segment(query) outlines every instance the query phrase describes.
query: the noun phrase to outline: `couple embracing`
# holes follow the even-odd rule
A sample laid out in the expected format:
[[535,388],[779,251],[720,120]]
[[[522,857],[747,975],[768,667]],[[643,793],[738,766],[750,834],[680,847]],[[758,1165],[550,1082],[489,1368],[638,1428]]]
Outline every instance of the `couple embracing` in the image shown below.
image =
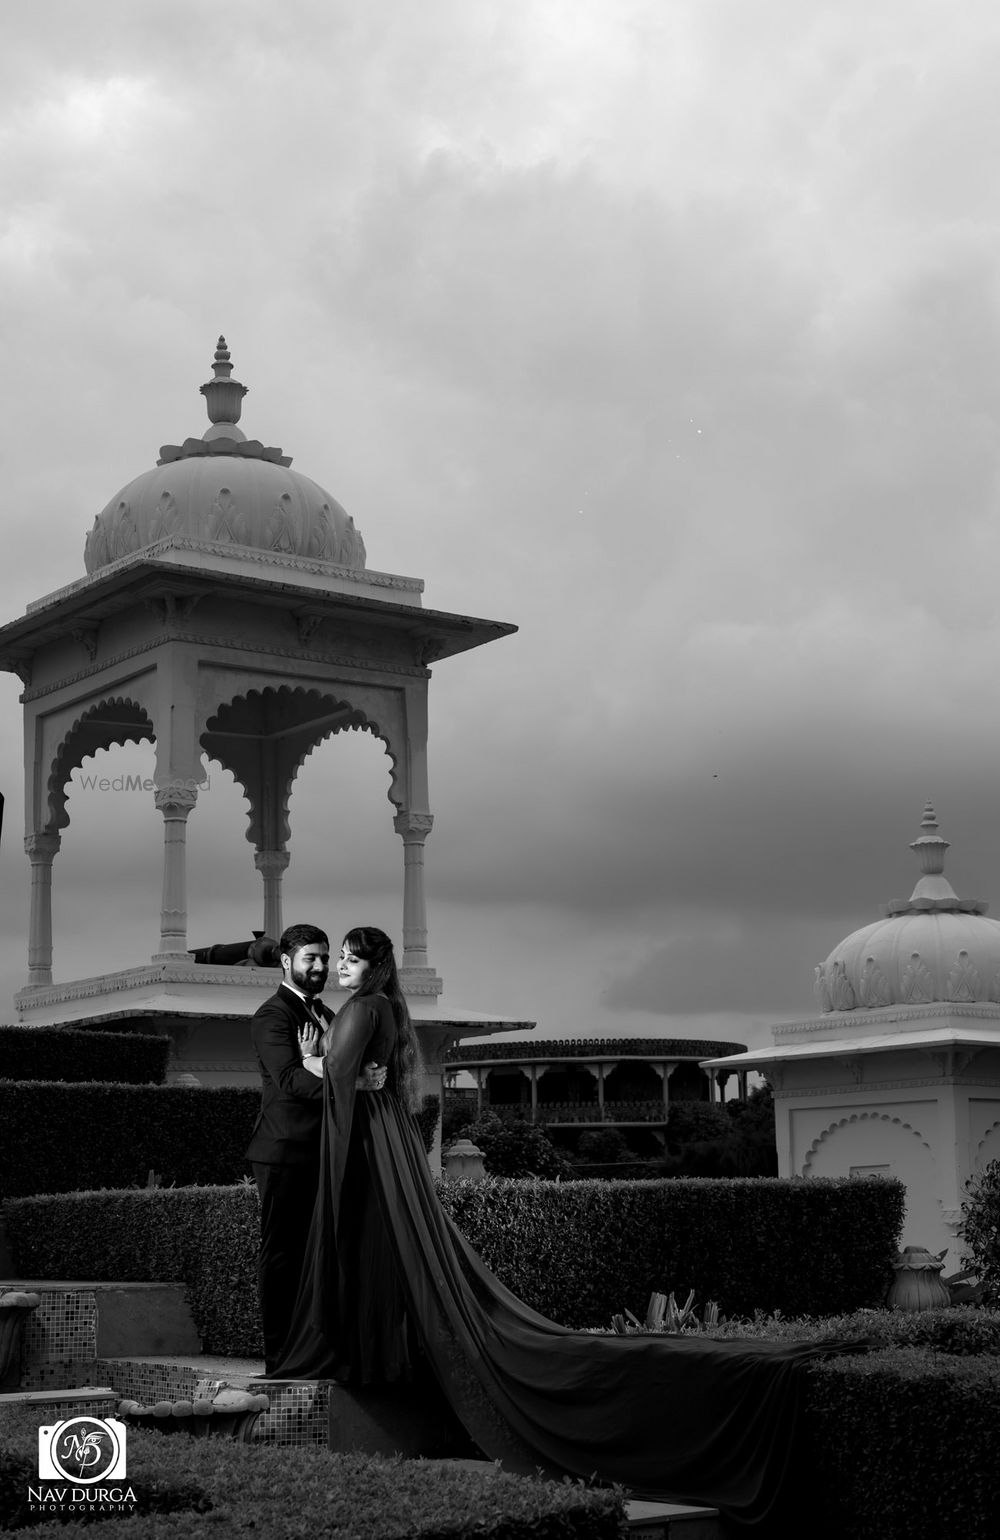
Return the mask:
[[278,943],[283,980],[277,992],[258,1009],[250,1026],[262,1080],[261,1108],[247,1152],[261,1200],[258,1285],[265,1351],[265,1374],[272,1375],[283,1357],[307,1267],[322,1244],[320,1214],[311,1240],[324,1140],[324,1075],[343,1074],[344,1063],[360,1052],[351,1092],[390,1092],[410,1103],[416,1059],[413,1032],[397,977],[391,941],[381,930],[362,926],[345,936],[336,967],[339,982],[352,996],[337,1016],[320,998],[330,974],[330,945],[326,933],[312,924],[289,926]]
[[[505,1287],[469,1245],[439,1202],[412,1107],[416,1064],[415,1039],[388,936],[370,927],[348,932],[336,966],[352,997],[336,1017],[318,1001],[329,971],[328,938],[314,927],[294,927],[281,937],[282,986],[254,1017],[253,1034],[264,1083],[261,1115],[248,1152],[261,1194],[260,1288],[269,1376],[275,1379],[331,1379],[363,1396],[370,1389],[407,1385],[443,1399],[475,1445],[510,1470],[613,1481],[644,1495],[711,1505],[762,1537],[789,1533],[807,1464],[800,1440],[805,1368],[817,1358],[864,1347],[856,1341],[786,1342],[685,1335],[621,1336],[579,1331],[545,1318]],[[506,1244],[518,1246],[517,1225],[512,1225]]]

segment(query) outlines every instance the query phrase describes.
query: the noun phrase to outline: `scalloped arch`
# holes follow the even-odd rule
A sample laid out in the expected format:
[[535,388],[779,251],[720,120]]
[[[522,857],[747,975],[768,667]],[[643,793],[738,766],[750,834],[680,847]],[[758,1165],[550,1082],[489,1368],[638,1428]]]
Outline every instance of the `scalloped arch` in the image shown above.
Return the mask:
[[[290,750],[276,769],[281,788],[277,808],[278,828],[269,836],[282,850],[290,837],[289,813],[291,792],[303,765],[313,752],[329,738],[345,731],[367,732],[381,742],[390,764],[387,798],[398,811],[405,804],[398,759],[386,730],[373,716],[332,691],[295,685],[249,690],[219,707],[208,720],[199,741],[204,751],[232,774],[250,806],[246,839],[259,848],[265,841],[263,822],[266,810],[257,804],[256,782],[260,767],[242,762],[239,751],[227,751],[212,739],[224,733],[224,723],[243,706],[253,717],[262,718],[295,702],[303,708],[297,723],[293,712],[286,733],[292,734],[297,726],[306,735],[312,723],[318,729],[305,743],[295,746],[292,737],[285,738]],[[343,711],[343,719],[330,722],[330,715]]]
[[[100,749],[132,742],[156,742],[153,723],[146,710],[140,703],[125,695],[107,697],[87,708],[75,721],[56,749],[47,783],[47,801],[49,816],[45,824],[45,832],[56,832],[69,824],[66,787],[74,770],[80,766],[83,760]],[[110,707],[121,712],[134,714],[134,723],[117,721],[113,724],[105,723],[109,730],[106,742],[87,745],[82,741],[86,725],[100,723],[100,714]]]
[[897,1126],[902,1130],[913,1135],[924,1148],[933,1155],[932,1147],[919,1131],[901,1118],[894,1117],[885,1112],[867,1111],[860,1111],[839,1119],[827,1127],[811,1144],[803,1162],[802,1173],[806,1174],[816,1154],[835,1132],[849,1125],[867,1121],[876,1122],[882,1121]]
[[981,1169],[982,1165],[981,1155],[991,1138],[1000,1128],[1000,1118],[998,1118],[985,1129],[976,1146],[975,1158],[973,1164],[975,1169]]

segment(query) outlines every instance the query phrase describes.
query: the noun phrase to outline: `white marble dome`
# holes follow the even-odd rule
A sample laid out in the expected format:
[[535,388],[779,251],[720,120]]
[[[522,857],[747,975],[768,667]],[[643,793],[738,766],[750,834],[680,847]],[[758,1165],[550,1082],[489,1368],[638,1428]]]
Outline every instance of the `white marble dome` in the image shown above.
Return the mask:
[[246,388],[231,377],[232,366],[224,338],[220,337],[214,361],[214,378],[202,386],[211,425],[202,438],[162,447],[158,465],[136,477],[116,494],[98,516],[86,540],[85,565],[89,574],[171,535],[285,553],[297,557],[327,561],[357,570],[365,568],[366,554],[363,540],[351,517],[333,497],[309,477],[291,469],[291,460],[279,450],[248,439],[237,425]]
[[986,917],[987,905],[978,900],[960,899],[943,874],[944,855],[949,843],[939,836],[933,807],[926,805],[920,834],[911,846],[919,856],[922,874],[909,900],[888,905],[887,917],[847,935],[816,970],[816,995],[821,1011],[844,1011],[910,1004],[1000,1002],[1000,922]]

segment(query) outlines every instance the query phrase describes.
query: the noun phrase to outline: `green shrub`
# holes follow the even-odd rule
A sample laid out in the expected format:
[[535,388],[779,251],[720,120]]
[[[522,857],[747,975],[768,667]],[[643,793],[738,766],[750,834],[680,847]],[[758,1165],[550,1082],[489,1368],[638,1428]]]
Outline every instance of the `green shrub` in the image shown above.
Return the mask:
[[85,1030],[65,1027],[46,1026],[0,1025],[0,1062],[5,1080],[61,1082],[108,1081],[138,1084],[160,1084],[164,1082],[171,1050],[171,1039],[164,1035]]
[[483,1152],[485,1170],[490,1176],[553,1178],[572,1175],[572,1166],[555,1146],[544,1130],[520,1119],[510,1121],[502,1119],[493,1113],[487,1113],[468,1127],[464,1134]]
[[583,1162],[611,1165],[624,1161],[634,1159],[634,1152],[630,1149],[622,1132],[614,1127],[607,1127],[587,1131],[581,1134],[577,1145],[576,1158]]
[[[38,1431],[49,1415],[45,1406],[0,1407],[0,1530],[30,1528],[31,1535],[50,1530],[49,1515],[31,1513],[28,1488],[42,1485],[38,1473]],[[203,1481],[189,1475],[182,1460],[161,1459],[163,1436],[135,1434],[129,1429],[126,1450],[127,1484],[133,1488],[139,1514],[202,1513],[214,1506]],[[67,1526],[59,1525],[58,1533],[65,1534]]]
[[[619,1540],[624,1525],[621,1493],[572,1481],[539,1481],[491,1469],[329,1452],[325,1447],[278,1447],[216,1439],[199,1440],[129,1429],[127,1449],[128,1481],[151,1512],[114,1518],[110,1532],[120,1540],[179,1540],[196,1532],[236,1540],[251,1532],[276,1540],[301,1540],[302,1536],[342,1535],[357,1540],[498,1540]],[[31,1519],[23,1510],[26,1482],[18,1466],[32,1460],[31,1480],[37,1485],[37,1428],[46,1413],[26,1410],[0,1412],[0,1527]],[[66,1537],[77,1532],[78,1525],[49,1522],[31,1528],[33,1537]]]
[[[642,1317],[654,1290],[714,1300],[726,1317],[778,1310],[789,1316],[820,1315],[882,1303],[888,1285],[902,1217],[903,1187],[881,1178],[856,1179],[618,1182],[495,1180],[439,1183],[440,1200],[498,1278],[540,1313],[568,1327],[608,1327],[614,1313],[628,1309]],[[21,1276],[119,1281],[185,1281],[188,1285],[195,1322],[209,1352],[255,1357],[261,1351],[255,1286],[258,1213],[256,1189],[250,1183],[228,1188],[206,1187],[51,1195],[9,1200],[4,1211],[10,1244]]]
[[667,1129],[667,1151],[664,1174],[683,1176],[773,1176],[777,1174],[773,1094],[769,1085],[751,1092],[746,1103],[734,1100],[721,1104],[681,1101],[671,1103]]
[[425,1148],[428,1152],[433,1148],[434,1136],[440,1113],[440,1100],[437,1095],[430,1093],[424,1096],[419,1110],[415,1115]]
[[445,1094],[442,1116],[442,1144],[448,1144],[453,1140],[463,1136],[469,1127],[476,1119],[476,1109],[474,1103],[468,1098]]
[[233,1187],[164,1188],[60,1194],[10,1200],[3,1208],[8,1237],[19,1271],[25,1276],[50,1279],[85,1278],[97,1281],[183,1281],[187,1286],[192,1315],[205,1352],[252,1358],[262,1353],[256,1274],[259,1233],[259,1199],[252,1181]]
[[512,1291],[546,1316],[571,1326],[607,1326],[613,1313],[627,1309],[643,1315],[651,1292],[696,1290],[699,1299],[713,1298],[725,1315],[751,1315],[756,1309],[780,1310],[787,1315],[828,1315],[837,1310],[881,1304],[889,1284],[903,1215],[904,1189],[900,1183],[880,1178],[787,1180],[757,1179],[533,1183],[502,1181],[443,1183],[441,1200],[486,1263]]
[[165,1184],[230,1184],[241,1179],[246,1169],[245,1153],[260,1105],[260,1090],[252,1087],[208,1087],[0,1081],[0,1196],[10,1196],[144,1185],[152,1168]]
[[1000,1159],[989,1162],[979,1175],[972,1178],[965,1186],[969,1195],[962,1205],[963,1219],[960,1232],[964,1245],[963,1262],[974,1270],[983,1284],[986,1299],[1000,1300]]
[[966,1540],[995,1540],[1000,1518],[1000,1360],[997,1356],[953,1357],[913,1347],[888,1349],[867,1356],[829,1359],[808,1368],[802,1424],[807,1436],[812,1512],[826,1518],[829,1540],[911,1540],[915,1536],[952,1536]]
[[[832,1338],[866,1341],[874,1347],[919,1347],[954,1356],[1000,1354],[1000,1310],[958,1305],[919,1312],[909,1312],[886,1308],[864,1308],[833,1316],[796,1318],[756,1311],[752,1317],[723,1317],[712,1328],[712,1336],[795,1342],[809,1342]],[[695,1300],[695,1309],[700,1313],[707,1301]]]

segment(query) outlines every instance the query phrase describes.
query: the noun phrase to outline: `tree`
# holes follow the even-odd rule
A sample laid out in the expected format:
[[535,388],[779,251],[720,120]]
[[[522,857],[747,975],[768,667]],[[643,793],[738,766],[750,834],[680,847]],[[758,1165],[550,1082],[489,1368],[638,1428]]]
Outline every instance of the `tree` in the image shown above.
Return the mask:
[[618,1128],[608,1127],[586,1131],[580,1136],[576,1157],[583,1162],[602,1164],[618,1163],[634,1159],[634,1153],[629,1147],[624,1136]]
[[543,1130],[522,1120],[504,1121],[492,1113],[486,1113],[465,1130],[465,1134],[483,1153],[485,1170],[489,1175],[510,1177],[533,1176],[544,1178],[569,1177],[573,1175],[572,1167]]
[[963,1218],[960,1229],[965,1246],[963,1261],[968,1263],[981,1281],[985,1298],[989,1301],[1000,1300],[1000,1159],[989,1162],[980,1174],[971,1178],[965,1186],[969,1196],[962,1204]]

